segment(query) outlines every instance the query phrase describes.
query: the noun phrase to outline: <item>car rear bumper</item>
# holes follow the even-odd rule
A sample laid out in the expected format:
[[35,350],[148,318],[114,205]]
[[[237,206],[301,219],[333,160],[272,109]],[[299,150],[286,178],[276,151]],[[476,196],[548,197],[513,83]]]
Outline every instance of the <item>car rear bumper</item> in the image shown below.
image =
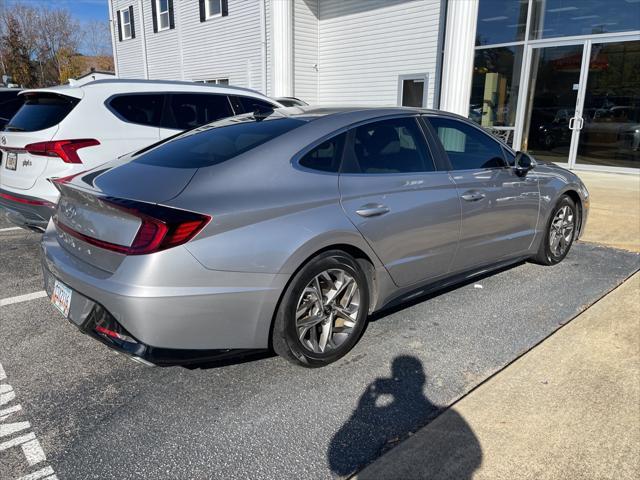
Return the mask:
[[6,210],[8,219],[14,224],[23,228],[33,229],[40,231],[45,231],[50,218],[55,211],[56,206],[54,203],[38,198],[0,189],[0,206]]
[[[152,259],[127,257],[114,274],[99,270],[73,256],[58,243],[54,227],[50,227],[42,238],[42,262],[46,292],[51,296],[56,279],[73,290],[68,319],[84,332],[115,349],[155,364],[180,364],[232,355],[232,350],[268,349],[271,322],[279,297],[287,282],[288,275],[242,273],[206,270],[184,248],[178,247],[162,252]],[[170,254],[174,257],[169,264],[173,272],[160,280],[163,286],[139,285],[145,270],[161,271],[162,264]],[[104,324],[117,326],[136,342],[130,345],[98,333],[95,327]],[[124,264],[128,260],[147,263]],[[132,272],[139,277],[132,277]]]

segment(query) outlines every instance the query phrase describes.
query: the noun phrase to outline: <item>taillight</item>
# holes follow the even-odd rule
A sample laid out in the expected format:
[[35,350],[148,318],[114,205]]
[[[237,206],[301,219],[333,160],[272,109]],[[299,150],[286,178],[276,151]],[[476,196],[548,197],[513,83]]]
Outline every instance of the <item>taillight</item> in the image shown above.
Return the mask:
[[141,224],[131,245],[121,245],[108,242],[86,235],[59,221],[56,214],[54,218],[55,225],[62,231],[97,247],[128,255],[140,255],[153,253],[180,245],[193,239],[208,223],[212,218],[208,215],[135,201],[109,197],[99,199],[104,203],[133,216],[137,217],[141,220]]
[[41,142],[30,144],[25,146],[25,150],[32,155],[55,157],[59,157],[66,163],[83,163],[76,152],[80,149],[93,146],[100,145],[100,141],[93,139],[76,139],[74,140],[64,140]]

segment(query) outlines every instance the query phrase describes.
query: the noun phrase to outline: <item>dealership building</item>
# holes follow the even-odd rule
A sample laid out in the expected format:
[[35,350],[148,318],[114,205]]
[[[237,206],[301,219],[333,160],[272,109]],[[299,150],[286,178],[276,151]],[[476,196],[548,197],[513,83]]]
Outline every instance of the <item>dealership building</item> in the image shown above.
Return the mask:
[[532,152],[535,156],[574,168],[640,173],[640,0],[109,0],[116,72],[120,78],[170,79],[235,85],[255,89],[274,97],[292,96],[317,105],[403,105],[445,109],[466,116],[501,136],[516,149]]

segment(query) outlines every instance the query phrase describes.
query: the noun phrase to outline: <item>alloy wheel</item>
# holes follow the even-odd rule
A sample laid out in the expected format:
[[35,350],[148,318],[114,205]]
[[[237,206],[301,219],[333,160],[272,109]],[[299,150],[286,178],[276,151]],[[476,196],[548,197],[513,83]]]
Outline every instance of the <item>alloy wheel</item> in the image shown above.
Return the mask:
[[569,205],[563,205],[555,214],[550,227],[549,243],[551,252],[557,257],[564,255],[570,245],[573,238],[575,227],[575,216],[574,211]]
[[297,335],[300,341],[305,348],[315,353],[326,353],[339,347],[352,333],[357,321],[360,308],[360,289],[356,280],[348,273],[341,269],[328,269],[315,276],[303,290],[297,303],[295,318]]

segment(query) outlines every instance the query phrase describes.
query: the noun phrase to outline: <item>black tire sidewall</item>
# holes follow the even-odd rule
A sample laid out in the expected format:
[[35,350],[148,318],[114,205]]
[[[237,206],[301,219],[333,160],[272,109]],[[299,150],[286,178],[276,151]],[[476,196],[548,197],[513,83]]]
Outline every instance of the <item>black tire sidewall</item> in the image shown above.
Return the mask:
[[[543,241],[543,247],[542,252],[544,256],[544,263],[550,265],[554,265],[562,261],[569,252],[575,239],[578,226],[578,213],[576,205],[572,199],[565,195],[563,195],[556,204],[551,213],[546,228],[546,232]],[[564,206],[568,206],[572,209],[574,217],[574,227],[571,239],[563,254],[559,255],[555,255],[551,250],[549,242],[551,231],[551,225],[559,209]]]
[[[273,346],[277,353],[292,361],[308,367],[320,367],[336,361],[350,351],[359,339],[365,326],[369,307],[369,290],[366,275],[353,257],[343,252],[337,251],[328,251],[314,258],[298,271],[290,283],[283,297],[278,311],[274,329]],[[315,276],[324,271],[333,268],[343,269],[355,279],[360,290],[360,309],[356,324],[350,336],[338,347],[325,354],[319,354],[306,349],[298,338],[295,320],[295,312],[298,300],[304,289]],[[286,347],[287,353],[281,350]]]

